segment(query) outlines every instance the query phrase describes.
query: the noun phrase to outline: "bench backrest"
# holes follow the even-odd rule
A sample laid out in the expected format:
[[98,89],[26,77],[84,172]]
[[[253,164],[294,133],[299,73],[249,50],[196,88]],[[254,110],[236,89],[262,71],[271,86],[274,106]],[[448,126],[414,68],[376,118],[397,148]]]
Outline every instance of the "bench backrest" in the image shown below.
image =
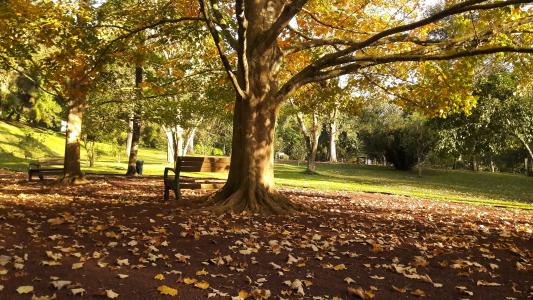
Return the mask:
[[176,167],[182,172],[224,172],[229,170],[230,162],[230,157],[201,157],[183,156],[177,158]]
[[62,158],[41,158],[43,159],[38,159],[40,160],[30,162],[30,166],[63,166],[64,164],[64,159]]

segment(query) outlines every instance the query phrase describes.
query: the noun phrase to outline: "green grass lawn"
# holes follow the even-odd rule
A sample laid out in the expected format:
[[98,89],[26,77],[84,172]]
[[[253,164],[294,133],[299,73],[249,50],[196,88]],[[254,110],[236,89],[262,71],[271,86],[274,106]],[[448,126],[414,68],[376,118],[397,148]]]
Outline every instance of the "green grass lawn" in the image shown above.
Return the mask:
[[[317,175],[304,174],[305,166],[294,164],[276,164],[275,169],[276,185],[327,190],[334,190],[390,193],[439,200],[445,200],[533,209],[533,178],[520,175],[497,173],[475,173],[467,171],[424,170],[424,175],[420,179],[415,172],[403,172],[389,168],[374,166],[360,166],[345,164],[317,164]],[[26,171],[29,160],[43,157],[62,156],[64,148],[64,134],[38,129],[15,123],[0,122],[0,167],[15,170]],[[127,168],[125,152],[120,163],[112,154],[111,145],[99,144],[101,154],[93,168],[89,168],[85,153],[82,149],[82,167],[85,172],[94,173],[107,173],[124,174]],[[145,160],[144,175],[162,175],[164,167],[170,165],[166,163],[166,154],[160,150],[140,148],[139,159]],[[204,174],[196,174],[196,176],[224,177],[224,174]]]

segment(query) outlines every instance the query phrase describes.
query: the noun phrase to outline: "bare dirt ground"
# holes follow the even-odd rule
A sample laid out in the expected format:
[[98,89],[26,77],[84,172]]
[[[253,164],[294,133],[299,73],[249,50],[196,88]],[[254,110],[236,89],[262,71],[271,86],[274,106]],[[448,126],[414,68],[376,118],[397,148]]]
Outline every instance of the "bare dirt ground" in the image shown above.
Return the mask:
[[292,200],[311,208],[308,212],[290,216],[271,216],[215,215],[190,209],[187,204],[198,200],[201,192],[185,191],[183,203],[162,201],[162,179],[157,177],[88,176],[92,183],[80,186],[61,186],[53,180],[27,182],[25,174],[0,171],[0,299],[232,299],[430,299],[530,299],[533,295],[533,212],[415,199],[390,195],[340,192],[324,192],[296,189],[283,189]]

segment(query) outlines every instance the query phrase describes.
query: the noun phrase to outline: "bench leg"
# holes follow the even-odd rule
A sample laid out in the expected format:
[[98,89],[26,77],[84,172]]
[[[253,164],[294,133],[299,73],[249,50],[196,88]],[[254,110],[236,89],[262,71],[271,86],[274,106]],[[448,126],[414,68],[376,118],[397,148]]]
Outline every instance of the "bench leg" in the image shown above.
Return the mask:
[[164,201],[168,201],[169,199],[169,189],[166,185],[164,191]]
[[174,193],[177,201],[181,200],[181,193],[179,187],[176,189],[174,189]]
[[44,180],[44,177],[40,172],[38,176],[41,181]]

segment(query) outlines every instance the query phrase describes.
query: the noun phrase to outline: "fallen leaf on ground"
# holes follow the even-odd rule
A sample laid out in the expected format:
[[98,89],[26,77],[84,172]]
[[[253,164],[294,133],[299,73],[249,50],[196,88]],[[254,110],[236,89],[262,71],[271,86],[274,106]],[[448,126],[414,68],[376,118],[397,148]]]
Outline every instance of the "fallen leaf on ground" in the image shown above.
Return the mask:
[[419,297],[425,297],[426,295],[426,294],[423,290],[419,289],[415,289],[415,290],[411,292],[411,294]]
[[86,292],[85,289],[81,288],[74,288],[76,289],[71,289],[71,293],[74,295],[78,295],[83,296],[85,293]]
[[197,279],[193,278],[191,278],[187,277],[183,279],[183,282],[188,285],[193,284],[197,282]]
[[209,283],[204,281],[200,282],[197,282],[193,285],[196,287],[202,289],[207,289],[209,287]]
[[343,264],[339,264],[333,267],[333,269],[337,271],[344,270],[346,270],[347,269],[345,265]]
[[478,280],[477,282],[477,286],[501,286],[501,284],[499,283],[493,282],[489,282],[482,280]]
[[52,281],[51,284],[53,287],[59,290],[66,286],[71,284],[72,283],[71,281],[61,280],[54,280],[56,281]]
[[80,263],[76,263],[72,264],[72,268],[73,270],[82,268],[84,265],[84,263],[82,262],[78,262]]
[[32,286],[19,286],[16,290],[18,294],[25,294],[30,293],[34,291],[34,287]]
[[355,281],[351,278],[350,277],[346,277],[345,279],[344,277],[344,281],[348,284],[354,283]]
[[178,294],[178,290],[165,285],[161,285],[163,286],[159,286],[157,289],[162,295],[175,296]]
[[392,284],[392,289],[400,293],[405,293],[407,292],[407,288],[403,287],[405,288],[400,288],[393,285]]
[[33,293],[31,300],[52,300],[56,299],[56,294],[54,294],[50,296],[48,295],[38,296],[34,294]]
[[106,290],[106,296],[110,299],[114,299],[120,296],[119,295],[119,294],[115,292],[112,290]]

